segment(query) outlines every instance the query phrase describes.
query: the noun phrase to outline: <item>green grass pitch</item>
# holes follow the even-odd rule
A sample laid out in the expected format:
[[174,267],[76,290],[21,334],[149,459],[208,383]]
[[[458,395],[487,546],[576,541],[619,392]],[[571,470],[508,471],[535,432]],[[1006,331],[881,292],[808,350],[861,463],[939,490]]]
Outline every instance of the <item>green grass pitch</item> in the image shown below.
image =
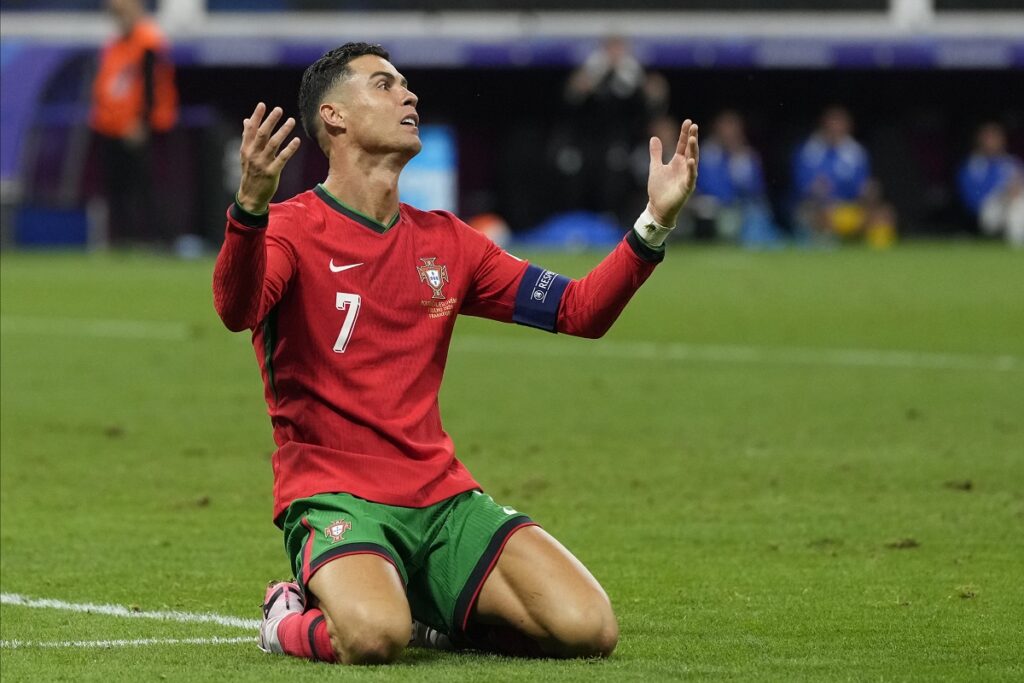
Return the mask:
[[[252,348],[220,326],[210,304],[211,261],[185,262],[135,254],[96,256],[7,253],[2,257],[2,455],[0,675],[4,680],[238,680],[265,681],[379,680],[1022,680],[1024,669],[1024,257],[994,245],[922,244],[880,253],[866,251],[749,253],[724,249],[676,247],[604,340],[588,342],[472,319],[460,319],[442,397],[443,414],[461,457],[496,499],[530,513],[583,560],[608,590],[620,620],[621,642],[612,659],[601,662],[520,661],[484,655],[408,651],[396,666],[349,671],[261,653],[250,643],[166,643],[79,648],[64,641],[235,638],[253,635],[247,629],[13,605],[11,596],[256,618],[266,580],[287,575],[280,534],[271,524],[270,432]],[[539,263],[580,276],[601,255],[532,254]]]

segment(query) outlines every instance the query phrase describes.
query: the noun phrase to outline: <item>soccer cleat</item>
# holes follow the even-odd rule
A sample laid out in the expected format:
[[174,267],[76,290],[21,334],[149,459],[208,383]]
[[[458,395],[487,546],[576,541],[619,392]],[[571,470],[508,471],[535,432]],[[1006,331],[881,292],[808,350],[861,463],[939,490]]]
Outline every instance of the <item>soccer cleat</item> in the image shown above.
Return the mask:
[[449,636],[431,627],[429,627],[417,621],[413,621],[409,646],[414,647],[443,650],[453,650],[454,648]]
[[284,650],[278,637],[278,628],[282,620],[286,617],[293,614],[301,614],[305,611],[304,596],[296,582],[272,581],[267,588],[263,605],[263,620],[260,626],[258,647],[265,652],[270,653],[284,654]]

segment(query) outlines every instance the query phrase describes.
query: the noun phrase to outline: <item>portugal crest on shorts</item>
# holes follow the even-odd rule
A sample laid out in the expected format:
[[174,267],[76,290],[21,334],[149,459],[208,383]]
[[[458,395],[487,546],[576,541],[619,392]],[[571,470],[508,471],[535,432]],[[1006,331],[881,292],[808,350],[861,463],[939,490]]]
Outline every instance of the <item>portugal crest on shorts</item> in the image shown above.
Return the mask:
[[324,530],[325,536],[333,543],[343,540],[343,537],[346,532],[352,528],[351,523],[346,520],[342,519],[330,523]]
[[449,281],[447,266],[434,263],[438,257],[433,257],[425,258],[421,257],[422,265],[417,267],[420,281],[428,284],[432,290],[432,299],[444,300],[445,296],[442,291],[442,286]]

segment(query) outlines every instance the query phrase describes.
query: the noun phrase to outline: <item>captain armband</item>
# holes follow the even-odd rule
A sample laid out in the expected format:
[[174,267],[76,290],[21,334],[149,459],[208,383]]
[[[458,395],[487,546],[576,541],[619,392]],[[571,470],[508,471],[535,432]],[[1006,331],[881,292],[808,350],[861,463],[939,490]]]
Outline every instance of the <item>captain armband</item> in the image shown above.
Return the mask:
[[569,278],[530,264],[522,277],[515,299],[513,318],[515,323],[556,333],[558,308],[566,288],[571,281]]

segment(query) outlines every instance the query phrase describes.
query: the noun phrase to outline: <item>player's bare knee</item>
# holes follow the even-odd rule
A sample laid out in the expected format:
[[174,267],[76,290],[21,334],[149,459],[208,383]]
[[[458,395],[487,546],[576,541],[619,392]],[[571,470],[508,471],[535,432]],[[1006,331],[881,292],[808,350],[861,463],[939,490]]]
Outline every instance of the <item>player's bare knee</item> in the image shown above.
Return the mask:
[[397,660],[408,641],[408,634],[402,639],[393,638],[391,634],[381,633],[368,633],[355,636],[335,654],[342,663],[357,665],[387,664]]
[[599,657],[607,657],[611,655],[617,646],[619,635],[617,620],[613,612],[609,608],[607,616],[601,623],[601,627],[593,633],[589,643],[590,647],[590,656]]
[[354,619],[341,628],[337,634],[332,634],[332,641],[337,661],[345,664],[366,665],[391,663],[397,659],[409,641],[411,620],[385,618],[366,618]]
[[617,620],[609,607],[598,608],[589,611],[586,615],[585,619],[578,624],[573,645],[573,656],[580,657],[609,657],[617,646],[619,634]]
[[557,620],[552,623],[551,633],[556,642],[559,655],[567,657],[609,657],[617,646],[619,634],[617,620],[607,600],[595,600],[588,603],[569,607],[562,612]]

